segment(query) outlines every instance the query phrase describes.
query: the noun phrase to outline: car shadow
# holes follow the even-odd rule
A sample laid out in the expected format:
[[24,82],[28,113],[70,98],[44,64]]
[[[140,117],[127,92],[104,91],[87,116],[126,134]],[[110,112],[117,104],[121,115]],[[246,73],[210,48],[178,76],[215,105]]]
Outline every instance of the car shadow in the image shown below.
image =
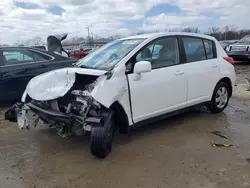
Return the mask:
[[151,137],[157,137],[161,136],[161,137],[177,135],[176,132],[180,131],[182,135],[179,137],[186,135],[187,132],[194,132],[191,134],[195,134],[196,132],[205,133],[210,129],[224,129],[228,124],[228,119],[227,115],[223,112],[218,114],[212,114],[205,108],[196,109],[181,113],[177,115],[172,116],[165,119],[154,122],[155,123],[146,124],[143,126],[131,129],[130,134],[128,135],[124,135],[116,134],[114,143],[118,144],[124,144],[146,138],[148,139]]

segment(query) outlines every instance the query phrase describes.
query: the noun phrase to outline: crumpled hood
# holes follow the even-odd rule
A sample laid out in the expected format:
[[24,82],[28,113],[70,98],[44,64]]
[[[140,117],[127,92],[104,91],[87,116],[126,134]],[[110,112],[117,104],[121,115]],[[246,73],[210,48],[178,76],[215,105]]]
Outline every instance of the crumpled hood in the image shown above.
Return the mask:
[[70,90],[74,83],[76,78],[76,73],[80,74],[89,75],[100,76],[106,73],[106,71],[100,70],[89,69],[79,68],[61,68],[63,69],[59,69],[48,72],[45,73],[37,76],[32,79],[31,79],[26,88],[26,93],[33,99],[41,101],[52,100],[63,96]]

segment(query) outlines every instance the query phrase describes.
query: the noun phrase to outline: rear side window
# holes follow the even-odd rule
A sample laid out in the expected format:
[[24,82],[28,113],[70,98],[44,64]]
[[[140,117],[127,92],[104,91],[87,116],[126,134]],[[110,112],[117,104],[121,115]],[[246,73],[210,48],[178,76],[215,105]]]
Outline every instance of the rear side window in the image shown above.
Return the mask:
[[207,59],[211,59],[214,58],[214,54],[213,51],[214,53],[213,46],[213,42],[209,40],[203,40],[204,42],[206,52],[207,58]]
[[183,42],[186,55],[187,62],[192,62],[206,60],[206,56],[205,49],[203,44],[203,40],[198,38],[188,37],[183,37]]
[[52,57],[39,53],[34,52],[34,57],[36,62],[39,61],[48,61],[52,59]]

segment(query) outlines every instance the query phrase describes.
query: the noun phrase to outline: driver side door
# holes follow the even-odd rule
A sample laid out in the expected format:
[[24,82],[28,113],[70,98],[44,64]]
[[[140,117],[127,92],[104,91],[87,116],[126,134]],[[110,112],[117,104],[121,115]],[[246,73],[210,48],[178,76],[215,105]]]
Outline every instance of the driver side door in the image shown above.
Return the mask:
[[149,72],[141,73],[138,80],[138,76],[133,71],[133,66],[131,68],[131,72],[127,74],[129,83],[132,111],[134,123],[138,122],[157,116],[186,107],[187,97],[187,80],[185,70],[183,66],[186,66],[181,63],[179,41],[176,37],[166,37],[155,40],[139,51],[132,59],[133,65],[142,60],[150,62],[152,66],[152,70]]

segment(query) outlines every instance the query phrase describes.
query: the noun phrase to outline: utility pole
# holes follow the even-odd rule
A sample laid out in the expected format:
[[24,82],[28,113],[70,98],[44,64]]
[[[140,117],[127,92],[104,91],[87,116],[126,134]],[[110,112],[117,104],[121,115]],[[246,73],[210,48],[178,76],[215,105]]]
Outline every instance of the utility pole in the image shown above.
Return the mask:
[[89,29],[89,26],[86,27],[86,28],[88,32],[88,43],[90,44]]

